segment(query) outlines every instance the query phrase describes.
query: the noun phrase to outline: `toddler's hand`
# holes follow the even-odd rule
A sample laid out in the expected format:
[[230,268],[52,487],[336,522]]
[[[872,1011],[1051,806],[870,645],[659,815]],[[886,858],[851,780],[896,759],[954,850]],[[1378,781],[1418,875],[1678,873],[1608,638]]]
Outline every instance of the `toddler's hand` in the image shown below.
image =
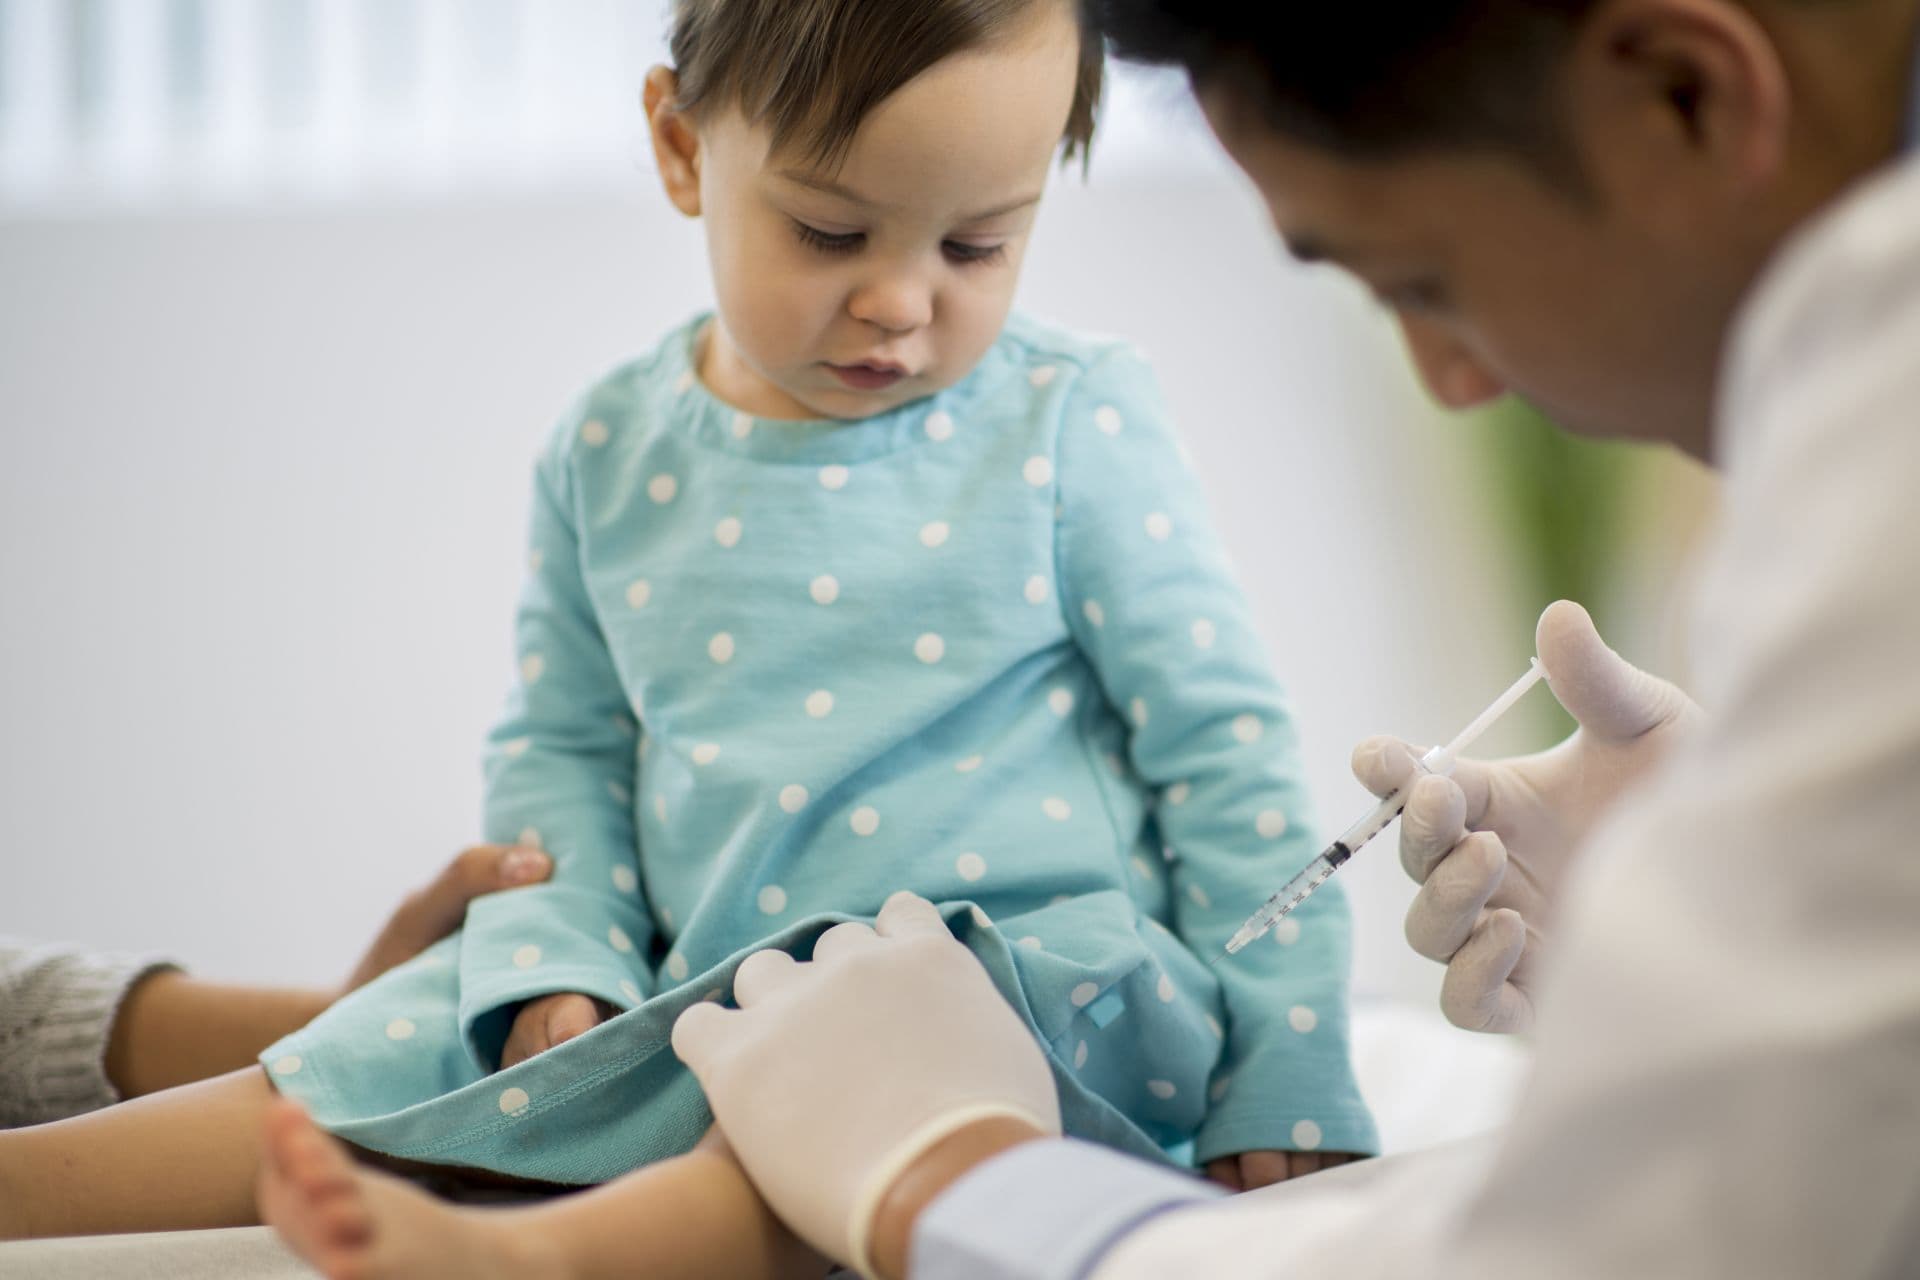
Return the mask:
[[613,1015],[612,1008],[586,995],[574,993],[557,993],[535,999],[526,1004],[516,1016],[502,1053],[500,1069],[504,1070],[586,1032]]
[[1275,1150],[1259,1150],[1218,1158],[1207,1163],[1206,1174],[1209,1179],[1235,1192],[1250,1191],[1295,1177],[1299,1177],[1360,1159],[1357,1154],[1341,1152],[1298,1152]]

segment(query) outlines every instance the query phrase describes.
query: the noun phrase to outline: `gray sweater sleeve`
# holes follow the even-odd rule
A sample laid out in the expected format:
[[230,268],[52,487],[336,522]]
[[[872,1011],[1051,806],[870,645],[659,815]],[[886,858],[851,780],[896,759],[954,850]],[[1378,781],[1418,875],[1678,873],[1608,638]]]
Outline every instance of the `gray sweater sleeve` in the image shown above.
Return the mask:
[[105,1074],[105,1057],[113,1022],[125,997],[139,981],[154,971],[176,967],[160,958],[86,952],[75,948],[38,945],[0,935],[0,1129],[39,1124],[90,1111],[120,1100]]

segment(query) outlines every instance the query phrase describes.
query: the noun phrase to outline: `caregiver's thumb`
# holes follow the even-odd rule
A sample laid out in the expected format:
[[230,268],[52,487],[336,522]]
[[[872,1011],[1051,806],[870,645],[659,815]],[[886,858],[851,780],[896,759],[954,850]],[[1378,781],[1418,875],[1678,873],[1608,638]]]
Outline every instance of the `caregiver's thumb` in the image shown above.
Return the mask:
[[1537,651],[1554,695],[1585,731],[1601,739],[1625,742],[1691,714],[1694,705],[1677,687],[1626,662],[1601,639],[1588,612],[1578,604],[1562,600],[1548,607],[1539,620],[1536,635]]

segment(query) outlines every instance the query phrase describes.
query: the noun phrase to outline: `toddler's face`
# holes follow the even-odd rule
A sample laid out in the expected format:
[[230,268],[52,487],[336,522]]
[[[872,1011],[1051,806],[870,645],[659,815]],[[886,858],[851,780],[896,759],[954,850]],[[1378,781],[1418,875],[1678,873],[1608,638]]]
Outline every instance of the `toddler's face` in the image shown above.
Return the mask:
[[1037,209],[1073,100],[1080,36],[1070,5],[1037,5],[1033,19],[997,45],[948,57],[893,94],[866,118],[839,168],[827,172],[769,150],[769,134],[734,110],[716,111],[698,127],[693,160],[698,213],[704,218],[719,315],[700,356],[700,375],[720,398],[758,416],[861,418],[947,388],[967,374],[995,341],[1004,323]]

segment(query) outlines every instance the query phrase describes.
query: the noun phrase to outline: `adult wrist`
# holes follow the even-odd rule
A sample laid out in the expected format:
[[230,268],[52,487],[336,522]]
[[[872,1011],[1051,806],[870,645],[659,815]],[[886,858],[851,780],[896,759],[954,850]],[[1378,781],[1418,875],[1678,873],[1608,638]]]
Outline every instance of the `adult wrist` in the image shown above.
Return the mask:
[[921,1214],[947,1189],[970,1171],[1017,1146],[1049,1136],[1029,1120],[1009,1115],[993,1115],[966,1124],[936,1142],[904,1169],[880,1198],[871,1223],[871,1254],[873,1269],[882,1280],[906,1280],[914,1229]]

